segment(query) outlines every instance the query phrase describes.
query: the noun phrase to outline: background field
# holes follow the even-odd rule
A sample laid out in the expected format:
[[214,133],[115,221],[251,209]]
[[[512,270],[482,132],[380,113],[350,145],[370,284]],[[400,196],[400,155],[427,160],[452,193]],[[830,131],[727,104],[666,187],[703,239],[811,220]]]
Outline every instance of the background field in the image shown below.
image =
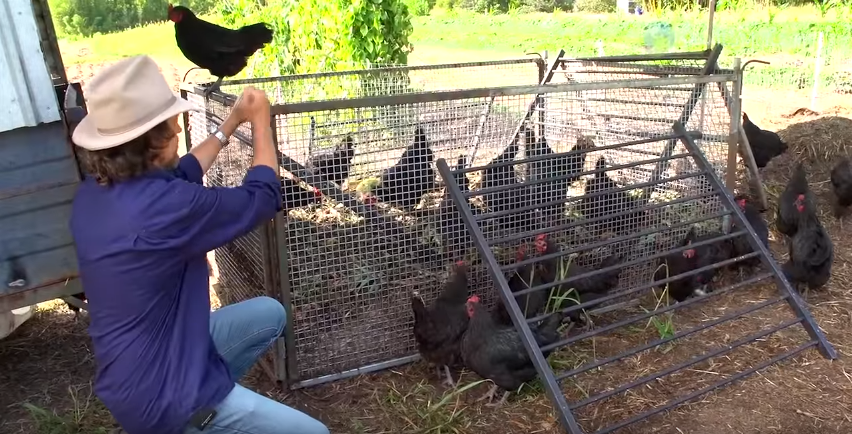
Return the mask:
[[[834,148],[843,154],[852,136],[851,121],[823,120],[824,115],[846,115],[852,105],[846,92],[847,76],[852,76],[852,9],[842,4],[792,7],[741,3],[717,13],[714,41],[724,44],[723,64],[736,56],[769,60],[771,65],[756,65],[747,72],[743,108],[761,127],[781,130],[785,139],[804,120],[828,126],[834,134],[815,136],[813,140],[833,140],[841,145]],[[835,274],[827,290],[809,300],[813,312],[843,358],[829,363],[813,352],[687,406],[629,429],[629,433],[710,433],[849,434],[852,418],[852,378],[844,363],[852,341],[848,242],[844,242],[840,224],[823,216],[836,244]],[[430,15],[414,17],[412,64],[445,63],[517,57],[533,52],[565,50],[569,56],[612,55],[644,52],[645,29],[660,22],[670,24],[676,37],[669,51],[702,50],[706,44],[707,11],[676,10],[637,16],[561,12],[485,14],[468,11],[435,9]],[[258,370],[246,384],[322,419],[337,433],[559,433],[546,399],[534,390],[497,412],[473,402],[476,393],[447,392],[434,381],[425,365],[414,365],[292,393],[274,390]],[[0,344],[0,433],[76,434],[106,432],[114,426],[111,417],[91,392],[94,367],[84,314],[78,322],[60,301],[40,304],[37,315]],[[175,47],[171,23],[153,23],[120,32],[63,38],[60,44],[69,80],[85,82],[100,68],[126,56],[148,53],[156,59],[168,81],[176,87],[191,66]],[[771,202],[789,175],[782,169],[812,146],[804,140],[791,144],[791,151],[765,174]],[[771,243],[778,259],[786,253],[777,234]],[[804,117],[792,114],[801,107],[813,108],[818,115]],[[815,160],[815,165],[829,164],[837,155],[828,153]],[[207,80],[204,72],[190,74],[189,81]],[[475,375],[465,374],[462,383],[475,382]],[[818,50],[818,33],[823,32],[823,50]],[[819,56],[820,75],[814,77]],[[741,303],[749,301],[726,300],[722,303]],[[824,194],[826,185],[814,187]],[[821,200],[821,208],[828,209],[827,201]]]

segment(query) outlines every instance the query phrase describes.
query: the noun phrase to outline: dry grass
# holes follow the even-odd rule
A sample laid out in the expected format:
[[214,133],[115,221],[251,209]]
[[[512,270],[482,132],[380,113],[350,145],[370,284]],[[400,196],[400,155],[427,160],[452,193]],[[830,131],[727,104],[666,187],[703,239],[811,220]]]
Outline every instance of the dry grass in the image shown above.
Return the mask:
[[[792,146],[787,154],[771,162],[763,174],[770,201],[773,205],[796,161],[802,158],[808,166],[811,186],[817,193],[822,220],[835,241],[836,257],[833,276],[825,289],[810,296],[809,307],[842,358],[829,362],[813,350],[675,410],[651,418],[620,431],[628,434],[672,433],[847,434],[852,423],[852,368],[845,367],[845,359],[852,350],[852,303],[850,299],[850,243],[845,242],[840,224],[829,215],[828,173],[836,155],[844,152],[852,137],[852,121],[844,118],[776,117],[761,126],[776,129]],[[463,372],[460,390],[445,390],[431,367],[418,363],[374,374],[365,375],[300,391],[284,392],[274,387],[258,368],[244,381],[247,385],[323,420],[334,433],[562,433],[538,384],[530,385],[501,409],[486,408],[473,400],[488,387],[474,374]],[[78,323],[61,302],[43,303],[33,318],[0,344],[0,378],[4,393],[0,394],[0,432],[50,434],[104,433],[114,425],[110,416],[91,393],[94,368],[84,315]],[[784,333],[684,371],[592,405],[577,414],[585,428],[595,428],[663,403],[672,391],[683,394],[791,348],[807,339],[795,326]],[[732,342],[762,327],[789,319],[791,311],[782,305],[695,335],[682,343],[639,353],[608,369],[580,376],[564,390],[573,399],[604,391],[609,385],[637,379],[652,372],[656,364],[670,365],[725,342]],[[673,319],[677,330],[686,330],[696,324],[778,295],[773,285],[763,285],[727,293],[679,312]],[[639,322],[636,327],[574,346],[553,356],[551,362],[556,369],[569,369],[593,359],[615,354],[634,340],[646,340],[658,332],[651,326]],[[772,251],[780,262],[786,253],[777,234],[773,234]],[[603,325],[612,319],[604,316],[595,320]],[[774,219],[774,204],[765,217]]]

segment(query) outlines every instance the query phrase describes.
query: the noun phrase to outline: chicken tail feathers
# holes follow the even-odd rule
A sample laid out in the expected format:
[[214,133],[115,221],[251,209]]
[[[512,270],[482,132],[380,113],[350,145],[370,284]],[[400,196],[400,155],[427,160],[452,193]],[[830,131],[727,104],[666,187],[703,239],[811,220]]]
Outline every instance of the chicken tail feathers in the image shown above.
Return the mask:
[[246,49],[250,51],[249,55],[262,47],[266,44],[271,42],[273,38],[273,33],[266,23],[258,23],[240,28],[238,31],[244,39]]

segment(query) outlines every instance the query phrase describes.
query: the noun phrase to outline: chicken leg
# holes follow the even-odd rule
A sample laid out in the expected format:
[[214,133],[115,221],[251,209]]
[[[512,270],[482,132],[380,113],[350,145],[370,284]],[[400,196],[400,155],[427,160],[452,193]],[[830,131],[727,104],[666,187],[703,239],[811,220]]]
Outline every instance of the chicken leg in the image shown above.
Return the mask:
[[490,388],[488,392],[477,399],[477,402],[482,401],[488,399],[489,403],[494,400],[493,399],[499,387],[495,384]]
[[206,98],[213,92],[219,89],[224,77],[218,77],[216,82],[204,91],[203,96]]
[[443,372],[442,372],[440,366],[439,368],[439,372],[446,375],[446,379],[444,380],[442,384],[451,388],[456,388],[457,384],[454,380],[448,365],[443,365]]

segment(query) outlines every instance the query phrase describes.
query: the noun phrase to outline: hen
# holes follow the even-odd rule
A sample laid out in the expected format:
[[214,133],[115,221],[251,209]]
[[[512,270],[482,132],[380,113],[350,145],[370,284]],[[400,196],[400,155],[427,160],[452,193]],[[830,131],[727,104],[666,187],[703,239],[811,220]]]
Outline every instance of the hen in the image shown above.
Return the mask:
[[[729,240],[725,239],[716,241],[708,244],[701,245],[683,252],[686,257],[692,259],[694,269],[703,268],[732,258],[732,251],[733,247]],[[704,295],[708,292],[708,287],[721,269],[717,267],[708,269],[700,272],[694,276],[694,280],[700,287],[693,292],[697,295]],[[692,237],[688,244],[696,243],[710,240],[724,235],[719,232],[710,232],[703,235]]]
[[800,285],[807,285],[807,289],[818,289],[825,285],[830,277],[834,256],[833,243],[815,213],[810,212],[799,214],[798,228],[789,245],[789,260],[781,267],[788,280],[798,289]]
[[[694,251],[686,250],[678,252],[672,252],[659,260],[659,264],[654,276],[654,281],[659,281],[685,273],[689,272],[695,269],[695,258]],[[679,278],[666,284],[656,286],[662,290],[667,290],[669,296],[679,302],[683,301],[693,295],[700,295],[699,286],[695,275],[692,275]],[[694,228],[691,228],[684,238],[677,247],[681,247],[689,245],[696,237]]]
[[[439,232],[443,242],[445,255],[453,259],[458,259],[463,256],[464,251],[471,245],[471,239],[454,200],[449,196],[449,192],[446,191],[438,209],[438,218]],[[455,181],[463,194],[469,191],[469,182],[467,177],[463,172],[454,174]],[[464,156],[460,156],[457,161],[456,170],[460,170],[464,169],[466,160]],[[470,209],[475,215],[477,208],[471,207]]]
[[351,136],[347,134],[343,141],[333,152],[320,154],[312,156],[308,161],[308,165],[313,168],[316,172],[324,176],[329,180],[339,185],[349,177],[351,166],[355,153],[354,142]]
[[[531,186],[533,200],[536,205],[565,199],[568,186],[579,178],[585,164],[587,152],[595,147],[588,139],[580,137],[571,151],[585,151],[575,155],[563,156],[546,160],[534,161],[527,164],[527,181],[561,177],[565,178]],[[527,158],[553,155],[554,152],[543,137],[536,141],[534,133],[531,129],[526,129],[524,134]],[[542,215],[549,220],[556,218],[564,209],[565,203],[559,203],[544,206],[540,208]]]
[[834,206],[834,211],[835,217],[840,218],[844,215],[849,206],[852,205],[852,165],[848,157],[843,157],[835,166],[832,170],[830,178],[835,199]]
[[[767,249],[769,248],[768,234],[769,234],[767,225],[757,207],[753,206],[744,196],[740,195],[734,198],[744,214],[746,219],[753,228],[760,240]],[[731,240],[731,244],[732,248],[731,257],[737,257],[752,253],[753,249],[748,240],[747,235],[742,235]],[[732,268],[738,268],[741,270],[746,267],[757,267],[760,263],[760,257],[754,257],[732,264]],[[737,231],[741,228],[735,222],[732,227],[732,231]]]
[[771,159],[784,153],[787,149],[788,145],[781,140],[777,133],[770,131],[761,129],[751,122],[746,113],[743,113],[743,128],[750,145],[756,164],[758,168],[763,168],[768,164]]
[[[461,344],[461,356],[466,366],[483,378],[493,381],[494,385],[480,400],[486,399],[493,400],[498,388],[506,390],[497,406],[504,404],[510,392],[517,389],[523,384],[536,378],[537,372],[521,340],[520,336],[513,326],[497,324],[480,303],[478,296],[474,295],[467,300],[467,311],[470,322]],[[560,339],[559,328],[563,319],[561,312],[550,316],[538,325],[531,328],[539,348],[553,343]],[[544,351],[544,357],[548,357],[551,351]]]
[[[511,189],[487,193],[482,196],[483,201],[491,213],[503,212],[529,205],[529,186],[517,187],[517,175],[513,164],[496,167],[489,167],[483,170],[481,181],[481,189],[488,189],[507,186],[514,186]],[[525,211],[503,216],[496,219],[500,226],[507,227],[522,232],[529,230],[532,224],[532,211]],[[518,143],[514,142],[506,147],[503,152],[488,163],[490,165],[512,161],[516,158],[519,148]]]
[[798,223],[801,219],[800,215],[804,213],[815,213],[815,203],[814,196],[809,187],[803,164],[799,163],[795,169],[794,173],[779,198],[779,202],[776,214],[776,227],[778,231],[789,237],[793,237],[796,232]]
[[[412,210],[420,201],[423,195],[436,188],[434,171],[432,167],[434,160],[434,155],[422,126],[417,126],[413,143],[407,148],[395,165],[383,171],[378,185],[372,189],[373,197],[407,211]],[[370,202],[376,203],[371,197]]]
[[296,181],[288,178],[281,178],[282,201],[284,210],[289,210],[304,207],[321,201],[322,194],[318,189],[306,190],[299,185]]
[[[616,191],[592,197],[583,197],[578,208],[587,219],[592,219],[629,211],[639,207],[639,201],[624,191]],[[605,230],[611,230],[619,234],[628,234],[640,224],[644,216],[642,212],[637,211],[603,220],[598,224]],[[596,173],[593,178],[587,181],[584,194],[587,195],[604,192],[615,189],[620,188],[604,171],[606,167],[606,161],[604,157],[599,157],[594,168],[601,171]]]
[[460,345],[462,337],[468,326],[469,319],[465,305],[468,289],[467,265],[460,260],[454,267],[440,295],[429,308],[425,307],[422,299],[416,294],[412,295],[411,304],[414,315],[413,333],[418,346],[418,351],[425,360],[438,366],[439,378],[442,374],[442,366],[447,377],[444,383],[451,387],[456,387],[450,371],[450,366],[456,365],[460,360]]
[[[514,271],[508,281],[508,286],[513,293],[552,282],[555,278],[558,258],[554,258],[536,263],[527,265]],[[520,309],[527,319],[538,315],[546,305],[551,291],[543,289],[515,297]],[[498,324],[512,324],[510,315],[500,298],[491,312],[494,319]],[[516,262],[525,260],[526,245],[521,245],[516,256]],[[544,250],[548,247],[537,240],[536,249],[539,254],[552,253]]]
[[259,23],[247,26],[234,30],[224,28],[197,18],[193,12],[184,6],[174,6],[170,4],[168,8],[168,18],[175,23],[175,36],[178,47],[184,56],[199,67],[206,69],[213,75],[217,77],[217,81],[205,91],[205,96],[218,89],[224,77],[230,77],[236,75],[246,67],[248,57],[273,40],[273,33],[266,23]]

